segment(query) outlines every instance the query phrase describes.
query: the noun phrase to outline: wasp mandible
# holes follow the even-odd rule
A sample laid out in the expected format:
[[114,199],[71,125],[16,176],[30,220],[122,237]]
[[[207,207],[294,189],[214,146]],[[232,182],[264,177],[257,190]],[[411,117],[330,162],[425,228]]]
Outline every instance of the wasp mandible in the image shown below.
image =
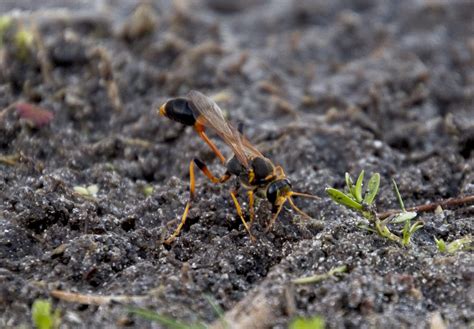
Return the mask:
[[[193,126],[196,132],[212,150],[226,167],[225,173],[219,178],[212,174],[205,163],[196,158],[191,161],[189,166],[190,186],[190,199],[187,203],[179,225],[171,236],[165,240],[166,245],[171,243],[179,234],[186,221],[191,202],[195,196],[195,181],[194,166],[198,167],[207,178],[214,183],[221,184],[229,180],[232,176],[236,176],[241,185],[247,190],[250,218],[250,224],[245,219],[241,207],[237,199],[237,190],[232,190],[230,194],[237,212],[252,240],[255,240],[250,229],[255,217],[254,206],[255,197],[267,199],[272,207],[272,216],[266,230],[267,231],[273,226],[284,204],[288,201],[293,209],[306,218],[311,218],[294,204],[292,197],[297,196],[319,199],[318,197],[308,194],[293,191],[290,181],[285,174],[281,166],[276,166],[256,149],[243,134],[226,120],[221,109],[212,99],[197,91],[192,90],[184,97],[170,99],[159,108],[159,114],[179,123],[189,126]],[[206,128],[212,129],[232,150],[233,155],[230,159],[226,159],[205,132]]]

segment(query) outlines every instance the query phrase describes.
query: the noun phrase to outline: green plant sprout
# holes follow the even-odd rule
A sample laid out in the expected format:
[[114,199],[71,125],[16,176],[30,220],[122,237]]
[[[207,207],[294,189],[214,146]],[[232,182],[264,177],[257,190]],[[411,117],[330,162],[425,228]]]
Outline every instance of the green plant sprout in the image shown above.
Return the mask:
[[53,311],[52,306],[50,301],[42,299],[38,299],[33,302],[32,308],[32,320],[35,327],[39,329],[49,329],[58,328],[60,324],[60,311],[57,309]]
[[174,329],[206,329],[207,326],[201,323],[197,323],[191,324],[179,321],[171,317],[165,316],[153,311],[142,308],[128,308],[128,312],[136,315],[147,320],[152,321],[164,326],[165,328]]
[[20,59],[24,61],[28,58],[29,51],[32,49],[34,42],[34,36],[33,32],[24,28],[20,28],[16,33],[14,37],[14,42],[18,49],[18,53],[17,54],[19,58]]
[[13,20],[12,17],[3,15],[5,16],[0,16],[0,48],[3,46],[5,35],[8,30],[12,25]]
[[[189,323],[180,321],[172,317],[166,316],[153,311],[142,308],[138,308],[128,307],[128,312],[136,315],[147,320],[155,322],[167,328],[172,329],[205,329],[209,328],[207,325],[201,322]],[[212,299],[212,297],[206,295],[205,297],[217,315],[221,324],[223,329],[230,328],[229,324],[225,321],[224,312],[220,306]]]
[[205,297],[209,304],[210,304],[214,311],[218,316],[219,321],[221,324],[223,329],[227,329],[231,327],[230,326],[228,322],[226,321],[224,311],[215,301],[211,296],[207,295],[205,295]]
[[[401,211],[392,214],[383,219],[379,215],[376,211],[375,201],[380,185],[380,174],[376,173],[372,175],[368,182],[364,193],[363,185],[365,171],[363,169],[357,178],[355,185],[349,173],[345,173],[346,191],[342,191],[334,188],[326,188],[326,192],[333,201],[359,213],[369,221],[369,226],[362,226],[363,228],[376,233],[380,236],[398,243],[403,246],[407,246],[410,244],[412,235],[423,226],[422,222],[418,221],[411,225],[411,220],[417,216],[417,212],[409,211],[406,210],[396,182],[392,179],[393,188],[400,207]],[[400,224],[405,223],[400,236],[393,233],[388,226],[390,224]]]
[[94,184],[93,184],[86,187],[84,186],[74,186],[73,188],[75,193],[84,197],[92,199],[96,198],[97,194],[99,190],[98,185]]
[[461,250],[469,250],[473,248],[470,246],[472,241],[472,237],[468,236],[463,238],[457,239],[453,241],[448,244],[442,239],[438,240],[435,236],[434,238],[435,242],[438,249],[441,253],[454,253]]
[[330,270],[327,272],[322,274],[318,274],[311,276],[298,278],[292,281],[295,284],[311,284],[320,282],[325,280],[337,274],[345,273],[348,270],[346,265],[342,265],[342,266],[335,267]]
[[298,317],[291,321],[289,325],[289,329],[324,329],[325,327],[325,323],[324,319],[320,316],[314,316],[310,318],[308,318]]
[[154,190],[153,186],[149,185],[145,185],[144,187],[143,185],[142,191],[146,198],[147,197],[148,197],[152,195]]

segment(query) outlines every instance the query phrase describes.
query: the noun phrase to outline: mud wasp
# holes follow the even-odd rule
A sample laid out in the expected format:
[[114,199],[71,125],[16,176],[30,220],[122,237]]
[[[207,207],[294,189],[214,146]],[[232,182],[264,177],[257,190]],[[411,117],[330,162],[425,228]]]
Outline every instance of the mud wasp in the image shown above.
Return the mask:
[[[184,97],[173,98],[164,103],[158,110],[159,114],[187,126],[193,126],[196,132],[212,150],[226,167],[226,172],[219,178],[212,174],[204,162],[196,158],[191,161],[189,166],[190,184],[190,199],[187,203],[179,224],[175,231],[164,243],[169,244],[178,236],[185,223],[191,203],[195,196],[195,179],[194,166],[198,167],[207,178],[214,183],[221,184],[229,180],[232,176],[236,176],[241,185],[246,189],[249,202],[250,226],[245,219],[241,207],[237,199],[237,190],[232,190],[230,194],[240,218],[251,239],[255,240],[250,230],[255,217],[254,206],[255,197],[267,199],[272,207],[272,217],[266,229],[266,232],[272,227],[287,200],[293,209],[306,218],[311,217],[298,208],[293,201],[292,196],[297,196],[320,199],[316,196],[292,191],[291,183],[280,166],[276,166],[267,158],[260,153],[239,130],[234,127],[225,119],[221,109],[212,99],[197,91],[192,90]],[[228,161],[205,133],[206,128],[212,129],[232,150],[234,154]]]

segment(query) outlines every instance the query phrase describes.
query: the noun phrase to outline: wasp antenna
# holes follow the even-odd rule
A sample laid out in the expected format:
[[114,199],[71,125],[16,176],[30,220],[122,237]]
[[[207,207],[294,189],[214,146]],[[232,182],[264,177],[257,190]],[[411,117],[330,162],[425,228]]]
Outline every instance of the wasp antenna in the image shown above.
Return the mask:
[[300,214],[305,217],[309,219],[311,219],[311,216],[310,216],[297,207],[294,203],[291,197],[288,197],[288,200],[290,204],[293,208],[294,209]]
[[314,195],[303,193],[295,192],[291,192],[291,195],[294,196],[298,196],[310,198],[315,199],[322,199],[319,197]]

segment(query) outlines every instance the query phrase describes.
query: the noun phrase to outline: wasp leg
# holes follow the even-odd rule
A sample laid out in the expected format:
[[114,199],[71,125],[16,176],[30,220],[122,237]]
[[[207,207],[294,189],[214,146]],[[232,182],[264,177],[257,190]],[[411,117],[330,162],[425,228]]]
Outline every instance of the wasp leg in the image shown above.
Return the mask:
[[251,190],[250,189],[247,193],[249,202],[249,206],[250,222],[250,226],[252,226],[255,218],[254,201],[255,200],[254,196],[254,192]]
[[206,177],[207,177],[214,183],[223,183],[227,181],[231,176],[231,174],[227,172],[221,177],[219,179],[212,174],[204,163],[198,159],[195,159],[190,162],[189,168],[190,184],[190,199],[187,203],[185,209],[181,218],[181,222],[170,237],[163,242],[166,244],[171,244],[179,234],[183,227],[186,221],[190,206],[192,201],[195,197],[195,180],[194,165],[196,164]]
[[189,185],[190,191],[190,200],[193,200],[195,196],[195,182],[194,165],[194,161],[191,161],[189,167],[189,173],[190,181]]
[[230,194],[234,203],[238,214],[241,219],[244,226],[250,236],[251,240],[255,242],[255,238],[252,234],[249,226],[245,220],[242,211],[242,209],[236,197],[236,193],[235,191],[231,191]]
[[286,176],[282,167],[280,166],[276,166],[274,171],[276,176],[278,177],[282,177]]
[[204,163],[198,159],[194,159],[190,166],[191,168],[192,163],[195,163],[198,167],[209,180],[216,184],[219,183],[223,183],[227,181],[231,176],[230,172],[226,172],[222,177],[218,178],[212,174]]
[[276,166],[273,170],[273,172],[264,178],[264,181],[269,182],[273,181],[273,180],[286,177],[285,173],[282,167],[280,166]]
[[181,218],[181,222],[171,236],[167,238],[164,242],[164,243],[169,245],[170,244],[174,241],[179,234],[186,221],[187,215],[188,214],[191,202],[189,200],[186,205],[185,209]]
[[280,206],[274,205],[273,204],[272,211],[272,217],[269,224],[267,226],[265,230],[265,233],[267,233],[270,231],[274,224],[282,208],[283,208],[284,202],[279,205]]
[[301,215],[307,219],[311,219],[312,217],[307,214],[296,206],[291,197],[289,197],[288,200],[292,208],[295,210]]
[[215,145],[208,137],[205,133],[204,130],[204,126],[198,123],[196,123],[194,127],[198,134],[206,143],[219,158],[224,165],[226,161],[226,159],[225,158]]

